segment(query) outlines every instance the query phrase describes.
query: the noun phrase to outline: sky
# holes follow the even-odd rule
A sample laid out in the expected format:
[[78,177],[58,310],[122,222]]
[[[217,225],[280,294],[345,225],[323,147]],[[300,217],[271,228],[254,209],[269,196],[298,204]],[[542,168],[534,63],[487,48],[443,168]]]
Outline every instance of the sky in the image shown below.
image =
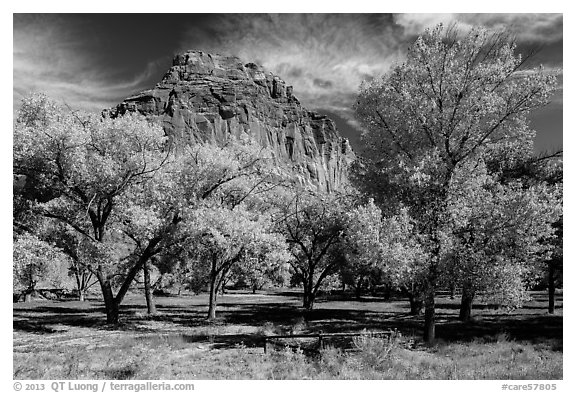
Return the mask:
[[[408,46],[426,28],[441,22],[447,24],[454,22],[464,31],[474,25],[496,28],[507,27],[516,37],[520,54],[538,49],[532,61],[533,66],[542,64],[549,71],[563,68],[563,14],[242,14],[13,14],[13,103],[16,110],[22,97],[33,91],[41,91],[76,108],[99,112],[115,105],[132,94],[154,86],[169,68],[174,54],[192,49],[237,56],[247,63],[256,62],[294,86],[294,93],[305,107],[326,114],[335,121],[340,132],[356,146],[360,134],[351,109],[362,81],[384,74],[395,64],[403,61]],[[536,151],[562,149],[563,77],[560,73],[559,89],[548,106],[535,112],[531,117],[533,128],[537,130]]]

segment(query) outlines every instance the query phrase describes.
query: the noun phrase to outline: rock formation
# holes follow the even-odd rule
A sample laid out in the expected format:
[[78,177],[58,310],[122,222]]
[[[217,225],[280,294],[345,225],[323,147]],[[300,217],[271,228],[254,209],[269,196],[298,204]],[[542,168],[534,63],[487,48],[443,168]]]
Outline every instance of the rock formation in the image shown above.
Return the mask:
[[283,80],[253,63],[244,64],[236,57],[208,54],[196,50],[175,56],[172,67],[155,87],[128,98],[105,115],[116,116],[131,110],[160,119],[167,134],[177,143],[195,143],[199,141],[224,142],[231,135],[249,134],[263,146],[271,148],[277,158],[291,168],[302,181],[328,191],[341,187],[347,180],[347,168],[354,156],[347,140],[339,136],[333,121],[324,116],[303,108],[293,93],[292,87],[286,85]]

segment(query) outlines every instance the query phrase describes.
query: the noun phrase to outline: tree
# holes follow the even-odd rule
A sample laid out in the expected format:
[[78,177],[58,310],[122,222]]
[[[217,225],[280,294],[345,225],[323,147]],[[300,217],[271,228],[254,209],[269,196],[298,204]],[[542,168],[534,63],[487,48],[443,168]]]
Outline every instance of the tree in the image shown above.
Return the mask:
[[561,281],[561,275],[563,271],[563,217],[561,216],[553,225],[556,236],[551,243],[552,248],[551,257],[546,262],[548,269],[547,275],[548,281],[548,314],[554,314],[555,308],[555,297],[556,281]]
[[[269,176],[270,160],[269,152],[263,149],[249,138],[237,140],[232,138],[223,146],[204,144],[183,147],[177,155],[169,157],[148,181],[136,184],[119,198],[118,230],[132,242],[132,251],[129,257],[133,265],[144,269],[144,277],[145,293],[149,312],[154,313],[152,293],[149,280],[146,279],[146,268],[151,258],[165,254],[172,254],[173,259],[184,258],[188,255],[197,255],[199,251],[190,247],[198,245],[193,238],[204,226],[198,219],[199,212],[205,212],[206,206],[218,206],[230,210],[241,204],[253,203],[252,196],[263,194],[276,186],[274,182]],[[118,294],[125,293],[128,287],[123,285]],[[197,269],[193,269],[192,273],[198,273]]]
[[14,241],[13,248],[13,289],[17,291],[23,289],[25,294],[25,301],[29,302],[36,289],[36,285],[41,281],[49,282],[57,286],[61,281],[62,266],[67,264],[67,257],[57,248],[34,235],[29,233],[23,233]]
[[97,254],[95,247],[90,240],[73,229],[53,219],[48,219],[45,224],[44,237],[55,244],[59,248],[68,256],[69,264],[69,275],[73,277],[75,282],[78,293],[79,301],[84,301],[88,289],[97,283],[94,274],[88,267],[93,261],[93,256]]
[[343,197],[335,194],[318,194],[301,190],[297,190],[280,210],[276,219],[278,231],[283,234],[288,244],[288,249],[293,257],[289,262],[297,279],[304,287],[303,307],[307,310],[312,310],[319,289],[323,281],[329,276],[337,272],[344,262],[343,253],[343,237],[346,226],[346,203]]
[[341,268],[343,276],[352,282],[352,285],[355,289],[357,299],[361,296],[362,287],[365,282],[369,282],[371,278],[376,276],[382,270],[383,256],[382,231],[382,214],[380,209],[374,204],[373,200],[369,200],[367,204],[358,206],[346,214],[345,235],[345,263]]
[[118,308],[136,272],[141,269],[142,260],[134,261],[117,296],[113,296],[112,279],[116,272],[109,269],[117,265],[111,256],[112,245],[107,242],[108,229],[113,218],[119,197],[135,185],[147,181],[163,164],[170,153],[165,151],[166,138],[162,129],[148,122],[142,117],[130,115],[115,119],[101,119],[96,116],[73,111],[59,106],[43,95],[34,95],[23,100],[14,129],[14,173],[26,176],[36,189],[28,197],[35,201],[32,207],[35,213],[62,222],[93,242],[98,251],[96,259],[86,267],[98,278],[104,298],[108,323],[118,323]]
[[393,286],[409,298],[410,315],[419,315],[422,309],[426,286],[427,260],[427,255],[418,241],[415,222],[410,216],[406,208],[401,208],[398,212],[382,219],[382,231],[383,259],[387,262],[383,263],[383,272]]
[[448,202],[449,221],[452,229],[452,235],[450,247],[450,261],[455,262],[455,273],[464,287],[460,315],[460,319],[469,320],[471,316],[471,307],[475,295],[481,292],[489,294],[501,304],[514,307],[520,306],[525,298],[526,281],[538,270],[540,259],[544,257],[549,249],[547,242],[555,236],[552,224],[557,220],[561,211],[561,196],[558,187],[539,184],[527,186],[519,181],[510,181],[504,184],[498,181],[497,177],[488,173],[485,165],[478,163],[473,167],[465,167],[455,172]]
[[[499,176],[499,181],[503,183],[514,181],[521,181],[524,186],[528,187],[536,185],[542,185],[557,186],[556,188],[560,193],[562,190],[563,178],[562,151],[557,151],[550,153],[542,153],[537,155],[525,157],[521,157],[515,160],[502,160],[505,164],[490,162],[493,171]],[[561,215],[558,220],[552,224],[555,231],[555,236],[544,241],[552,251],[549,258],[545,259],[545,273],[548,283],[548,289],[549,301],[548,312],[553,315],[555,307],[555,294],[556,282],[561,276],[563,265],[563,218]]]
[[409,49],[404,63],[396,66],[387,74],[362,85],[355,111],[358,119],[365,129],[364,139],[366,156],[362,173],[364,189],[375,192],[374,183],[382,193],[374,193],[375,200],[380,203],[391,199],[404,204],[415,221],[419,240],[426,255],[424,340],[431,343],[435,337],[435,293],[440,281],[443,252],[443,238],[447,232],[447,201],[454,171],[468,163],[475,163],[501,149],[524,151],[531,148],[534,132],[529,129],[527,116],[530,110],[546,104],[556,85],[556,76],[541,69],[523,69],[526,60],[514,53],[517,48],[506,33],[492,33],[476,27],[460,37],[458,30],[440,25],[435,28],[426,30]]
[[271,222],[268,216],[246,210],[243,206],[239,205],[233,210],[217,206],[207,206],[195,210],[189,223],[192,234],[189,243],[191,245],[190,256],[199,261],[208,265],[210,293],[208,315],[208,320],[214,320],[216,316],[217,296],[226,276],[234,265],[238,264],[243,260],[250,259],[262,254],[266,260],[266,253],[279,254],[285,245],[281,236],[271,232]]
[[282,285],[289,280],[289,266],[288,262],[289,256],[286,251],[285,247],[280,248],[273,244],[262,244],[262,247],[254,250],[255,252],[245,254],[241,261],[233,266],[229,275],[230,281],[245,284],[255,294],[257,290],[261,290],[265,285]]

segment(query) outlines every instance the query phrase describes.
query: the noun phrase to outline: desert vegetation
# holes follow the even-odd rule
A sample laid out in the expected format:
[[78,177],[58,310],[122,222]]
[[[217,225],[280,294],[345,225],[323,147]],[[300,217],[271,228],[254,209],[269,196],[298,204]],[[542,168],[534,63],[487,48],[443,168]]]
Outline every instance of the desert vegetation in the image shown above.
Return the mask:
[[[156,122],[136,113],[105,117],[71,109],[37,93],[23,100],[14,125],[13,271],[15,300],[25,300],[14,305],[14,377],[25,379],[172,379],[250,378],[265,379],[553,379],[562,378],[562,315],[561,311],[562,229],[562,153],[534,155],[528,114],[547,103],[556,86],[555,74],[527,67],[507,34],[474,29],[465,34],[441,25],[428,30],[413,43],[404,62],[383,76],[362,84],[354,111],[363,129],[364,147],[349,170],[349,182],[334,190],[302,181],[274,151],[254,141],[249,134],[225,136],[224,140],[180,144]],[[319,333],[364,333],[323,340],[277,339],[271,351],[263,352],[263,339],[269,336]]]

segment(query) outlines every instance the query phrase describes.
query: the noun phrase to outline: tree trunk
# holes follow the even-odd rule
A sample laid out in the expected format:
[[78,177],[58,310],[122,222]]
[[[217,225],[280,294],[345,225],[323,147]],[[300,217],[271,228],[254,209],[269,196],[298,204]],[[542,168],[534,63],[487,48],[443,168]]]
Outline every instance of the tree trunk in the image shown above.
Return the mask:
[[216,301],[218,288],[217,287],[217,273],[213,267],[210,277],[210,285],[209,306],[207,320],[212,321],[216,319],[216,307],[217,303]]
[[450,299],[455,299],[455,297],[456,287],[454,283],[452,283],[454,282],[450,283]]
[[26,289],[25,294],[24,302],[26,302],[27,303],[32,301],[32,295],[36,292],[35,287],[37,284],[37,282],[36,281],[32,281],[32,284]]
[[81,278],[81,276],[77,270],[77,266],[74,270],[74,274],[76,279],[77,290],[78,290],[79,301],[84,301],[84,297],[82,292],[83,286],[82,279],[83,281],[83,275]]
[[79,300],[80,302],[84,302],[85,300],[85,294],[84,290],[79,290]]
[[459,319],[464,322],[469,322],[472,318],[472,305],[475,294],[472,290],[469,285],[464,285],[463,288],[462,296],[459,315]]
[[389,301],[391,298],[392,293],[392,289],[390,285],[385,285],[384,292],[384,299],[385,301]]
[[149,315],[156,314],[156,308],[152,291],[151,287],[150,276],[150,262],[148,261],[143,264],[144,278],[144,283],[145,295],[147,306],[147,312]]
[[107,320],[107,324],[113,325],[117,325],[119,322],[119,305],[112,292],[111,284],[108,280],[104,279],[101,273],[98,276],[98,278],[100,283],[105,305]]
[[424,329],[424,333],[423,338],[426,343],[432,344],[435,340],[435,295],[434,286],[433,286],[427,290],[425,301]]
[[420,315],[422,310],[423,304],[423,300],[420,298],[410,293],[408,295],[410,306],[410,315]]
[[217,294],[215,288],[211,288],[210,293],[208,315],[207,320],[212,321],[216,319],[216,307],[217,303],[216,302],[216,298]]
[[554,275],[555,271],[554,262],[550,261],[548,264],[548,301],[548,314],[555,314],[555,284]]
[[307,311],[311,311],[313,308],[315,297],[315,295],[314,294],[310,292],[311,293],[305,293],[304,296],[303,306]]
[[357,282],[356,284],[355,293],[356,298],[358,301],[361,297],[362,291],[363,277],[360,277]]
[[314,286],[312,281],[313,273],[311,271],[310,276],[308,279],[304,281],[304,291],[303,306],[305,310],[309,311],[313,309],[314,302],[315,298]]

